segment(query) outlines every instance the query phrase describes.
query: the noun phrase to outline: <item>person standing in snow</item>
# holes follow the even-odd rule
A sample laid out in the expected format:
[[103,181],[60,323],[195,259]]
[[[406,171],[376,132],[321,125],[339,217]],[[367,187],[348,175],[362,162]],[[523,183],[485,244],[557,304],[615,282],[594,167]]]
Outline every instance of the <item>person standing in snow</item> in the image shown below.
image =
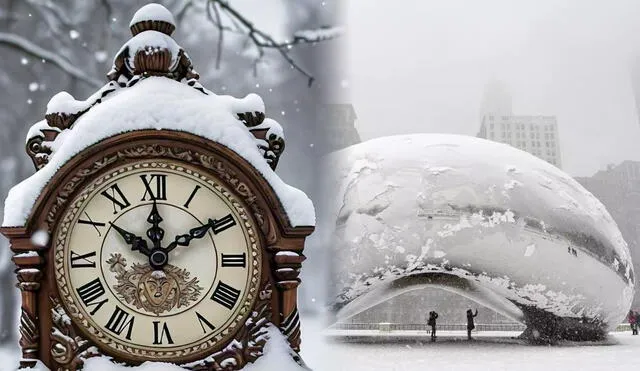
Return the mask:
[[475,328],[474,319],[478,314],[478,311],[476,307],[475,314],[473,314],[472,310],[468,309],[466,313],[467,317],[467,328],[468,340],[472,339],[471,335],[471,331]]
[[638,318],[638,313],[633,311],[634,310],[630,310],[627,318],[630,325],[632,331],[632,335],[637,335],[638,333],[638,322],[637,324]]
[[428,326],[432,327],[431,328],[431,341],[434,342],[436,341],[436,320],[438,317],[438,313],[434,311],[430,311],[432,312],[429,312]]

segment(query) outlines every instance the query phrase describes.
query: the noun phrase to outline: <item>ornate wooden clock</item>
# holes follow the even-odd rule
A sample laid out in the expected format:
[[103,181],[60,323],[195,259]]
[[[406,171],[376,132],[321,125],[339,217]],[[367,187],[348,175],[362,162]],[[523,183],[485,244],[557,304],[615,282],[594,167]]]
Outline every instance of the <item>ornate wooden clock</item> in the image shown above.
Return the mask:
[[293,357],[302,364],[299,357],[300,335],[296,299],[305,237],[313,231],[313,206],[303,193],[286,185],[272,172],[284,147],[282,130],[274,120],[265,119],[261,100],[253,94],[243,99],[217,96],[200,85],[187,54],[169,37],[175,27],[171,13],[154,3],[137,12],[130,27],[134,36],[119,52],[106,85],[86,101],[76,101],[66,93],[57,94],[49,103],[46,118],[30,129],[27,150],[39,172],[10,191],[2,234],[10,238],[22,299],[21,334],[22,366],[33,366],[38,359],[52,369],[71,370],[80,369],[87,358],[105,354],[130,365],[148,361],[165,361],[200,370],[239,369],[261,356],[269,326],[279,329],[291,346]]

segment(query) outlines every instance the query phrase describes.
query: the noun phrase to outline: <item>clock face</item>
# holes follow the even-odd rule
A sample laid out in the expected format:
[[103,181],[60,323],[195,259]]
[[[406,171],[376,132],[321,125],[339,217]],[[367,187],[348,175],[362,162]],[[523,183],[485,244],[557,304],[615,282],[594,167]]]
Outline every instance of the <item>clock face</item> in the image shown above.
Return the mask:
[[211,177],[187,166],[161,161],[140,161],[116,169],[95,180],[80,193],[65,212],[54,236],[56,278],[61,298],[75,324],[108,353],[136,360],[188,360],[209,353],[230,339],[249,315],[259,288],[261,273],[261,250],[256,228],[250,215],[228,189]]

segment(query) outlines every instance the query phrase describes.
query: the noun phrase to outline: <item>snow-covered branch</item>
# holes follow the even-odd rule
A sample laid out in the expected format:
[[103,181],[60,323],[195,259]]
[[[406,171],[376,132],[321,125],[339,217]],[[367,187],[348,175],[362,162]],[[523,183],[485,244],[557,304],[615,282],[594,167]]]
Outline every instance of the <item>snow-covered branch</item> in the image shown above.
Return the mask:
[[104,84],[99,80],[86,74],[76,66],[66,59],[58,54],[43,48],[20,36],[13,34],[0,32],[0,45],[5,45],[26,53],[34,57],[50,62],[69,75],[94,87],[100,87]]
[[[257,49],[259,54],[256,60],[256,62],[264,56],[266,48],[276,49],[281,56],[294,68],[308,79],[308,85],[311,86],[315,78],[297,63],[289,54],[289,50],[294,46],[300,44],[311,44],[332,39],[337,37],[342,33],[342,29],[338,27],[332,27],[320,28],[316,30],[308,30],[296,32],[292,40],[278,41],[274,40],[271,35],[255,26],[253,23],[240,12],[231,6],[227,0],[208,0],[215,15],[215,19],[211,14],[209,17],[212,22],[218,29],[220,34],[218,42],[218,54],[221,54],[222,34],[225,32],[239,32],[247,35],[249,39]],[[235,28],[228,27],[223,25],[220,18],[220,13],[224,14],[233,23]]]

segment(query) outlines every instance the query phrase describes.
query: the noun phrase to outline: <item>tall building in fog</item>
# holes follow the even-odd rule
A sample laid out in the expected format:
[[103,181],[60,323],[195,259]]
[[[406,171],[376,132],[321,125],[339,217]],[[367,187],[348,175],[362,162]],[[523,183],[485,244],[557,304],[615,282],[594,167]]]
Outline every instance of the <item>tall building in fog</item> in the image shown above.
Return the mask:
[[[574,178],[602,202],[618,226],[629,247],[636,274],[640,273],[640,161],[625,161],[616,166],[611,165],[605,170],[601,170],[591,177],[580,177]],[[636,295],[633,305],[634,309],[640,307],[640,295]]]
[[512,97],[505,84],[498,80],[492,80],[485,86],[485,90],[482,99],[480,116],[490,115],[499,116],[504,115],[508,116],[513,115],[512,104]]
[[512,108],[512,98],[505,84],[496,80],[491,80],[485,88],[481,106],[481,126],[477,137],[507,144],[530,153],[560,168],[561,164],[560,148],[558,138],[557,119],[553,116],[514,115]]
[[558,137],[558,130],[556,116],[501,115],[497,116],[490,114],[483,117],[478,137],[507,144],[532,154],[560,168],[561,168],[561,160],[560,147]]
[[317,121],[324,135],[318,136],[325,140],[321,148],[326,153],[342,149],[362,141],[355,127],[355,121],[357,118],[354,108],[352,104],[322,104],[317,107]]

